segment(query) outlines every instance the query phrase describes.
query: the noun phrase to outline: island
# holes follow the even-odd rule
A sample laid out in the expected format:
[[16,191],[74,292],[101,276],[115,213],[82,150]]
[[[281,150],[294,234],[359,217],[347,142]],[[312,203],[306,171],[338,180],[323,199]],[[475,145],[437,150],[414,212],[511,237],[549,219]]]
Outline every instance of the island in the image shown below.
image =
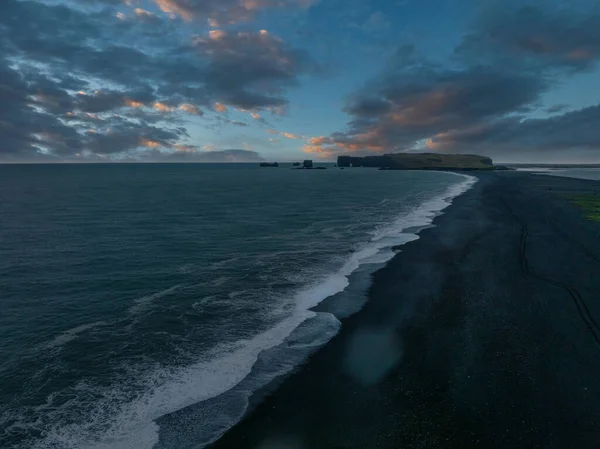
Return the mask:
[[498,168],[494,166],[493,162],[491,158],[478,155],[462,154],[412,153],[399,153],[360,157],[356,157],[347,155],[338,156],[337,163],[338,167],[372,167],[389,170],[494,170]]
[[304,160],[302,166],[296,166],[296,164],[294,164],[296,170],[325,170],[326,168],[327,167],[319,166],[314,166],[313,161],[311,160]]
[[266,162],[262,162],[261,164],[260,162],[260,167],[279,167],[279,164],[276,162],[270,163]]

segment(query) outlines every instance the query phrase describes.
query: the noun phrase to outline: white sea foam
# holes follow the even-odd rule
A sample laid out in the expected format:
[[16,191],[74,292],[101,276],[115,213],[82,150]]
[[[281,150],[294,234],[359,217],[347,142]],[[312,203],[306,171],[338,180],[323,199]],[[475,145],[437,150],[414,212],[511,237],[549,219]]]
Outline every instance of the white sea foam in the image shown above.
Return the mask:
[[182,287],[182,285],[175,285],[173,286],[158,292],[143,296],[135,300],[133,305],[129,308],[129,313],[136,315],[141,313],[145,311],[151,307],[152,303],[160,299],[169,295],[175,291]]
[[[66,344],[78,338],[83,333],[91,330],[95,328],[105,326],[111,324],[106,321],[99,321],[95,322],[83,324],[63,332],[47,343],[43,344],[42,348],[49,349],[60,349]],[[134,301],[134,305],[129,308],[129,314],[136,315],[142,313],[151,307],[152,303],[161,298],[167,296],[182,287],[182,285],[176,285],[155,293],[141,297]]]
[[[118,389],[100,392],[94,391],[94,397],[100,395],[104,397],[91,405],[90,415],[85,423],[58,426],[50,430],[43,441],[36,445],[36,449],[48,448],[65,449],[87,448],[92,449],[150,449],[158,440],[158,427],[154,422],[157,418],[185,407],[214,397],[232,388],[246,377],[257,360],[260,353],[282,343],[302,322],[316,315],[313,311],[303,310],[295,313],[272,328],[248,340],[241,340],[232,345],[220,346],[212,351],[213,357],[188,367],[175,370],[156,369],[152,373],[138,374],[142,384],[139,389],[146,392],[131,400],[125,400],[129,393]],[[321,344],[325,341],[319,341],[315,344]]]
[[375,231],[371,240],[361,248],[353,253],[338,271],[324,278],[306,289],[299,292],[296,297],[298,307],[302,309],[314,307],[326,298],[342,291],[349,285],[349,276],[363,264],[379,264],[384,263],[393,258],[395,254],[390,247],[404,244],[419,238],[417,234],[404,231],[410,228],[421,227],[431,224],[433,220],[444,209],[449,206],[454,198],[471,188],[477,181],[477,177],[460,174],[450,173],[465,178],[463,182],[453,185],[439,196],[426,201],[421,204],[409,213],[398,217],[394,222]]
[[97,322],[89,323],[78,326],[68,330],[60,334],[51,341],[42,346],[46,349],[51,349],[60,348],[71,341],[75,339],[82,333],[98,327],[107,325],[108,323],[104,321],[99,321]]
[[[475,176],[457,175],[465,177],[464,181],[453,186],[440,196],[425,202],[405,216],[400,217],[392,224],[377,230],[370,242],[350,255],[341,268],[331,275],[323,277],[308,287],[295,294],[295,308],[292,314],[268,330],[250,339],[217,347],[203,360],[188,367],[169,370],[162,368],[141,372],[129,377],[135,379],[136,390],[143,393],[132,396],[121,385],[110,391],[94,392],[94,397],[103,396],[90,404],[90,416],[82,423],[56,426],[47,433],[45,438],[34,448],[39,449],[151,449],[159,440],[159,426],[154,422],[160,417],[218,396],[240,384],[251,372],[261,353],[276,348],[294,333],[308,319],[315,318],[317,314],[309,310],[326,298],[344,290],[349,284],[349,276],[363,264],[382,263],[394,256],[391,246],[403,244],[419,237],[412,233],[403,232],[409,228],[426,226],[445,208],[451,203],[453,198],[470,188],[476,181]],[[331,314],[319,314],[327,316],[329,331],[321,334],[312,329],[300,343],[291,344],[289,348],[301,348],[324,344],[336,333],[340,323]],[[158,299],[173,292],[181,286],[177,285],[168,289],[139,299],[129,312],[140,313]],[[227,415],[228,421],[219,427],[215,434],[205,435],[206,443],[213,441],[227,428],[234,425],[242,416],[248,403],[244,402],[236,414]],[[263,385],[275,376],[282,374],[291,368],[285,364],[269,373],[269,377],[250,384]],[[246,391],[245,402],[252,391]]]

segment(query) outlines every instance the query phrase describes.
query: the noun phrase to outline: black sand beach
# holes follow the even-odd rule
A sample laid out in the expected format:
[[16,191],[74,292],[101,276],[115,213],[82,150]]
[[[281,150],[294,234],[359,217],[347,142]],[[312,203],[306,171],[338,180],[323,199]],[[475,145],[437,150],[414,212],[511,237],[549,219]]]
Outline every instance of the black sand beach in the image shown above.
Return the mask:
[[375,274],[367,303],[361,311],[344,320],[341,332],[294,373],[210,448],[265,449],[449,448],[600,448],[600,224],[584,220],[582,210],[570,203],[565,194],[600,191],[600,182],[506,172],[477,175],[481,180],[434,221],[437,226],[421,231],[421,239],[407,244],[387,266]]

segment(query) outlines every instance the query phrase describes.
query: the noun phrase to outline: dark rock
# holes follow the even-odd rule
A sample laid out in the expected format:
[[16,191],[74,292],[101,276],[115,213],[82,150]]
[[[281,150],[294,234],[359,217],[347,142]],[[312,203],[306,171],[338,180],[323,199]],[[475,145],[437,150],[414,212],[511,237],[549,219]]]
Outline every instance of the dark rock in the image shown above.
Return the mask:
[[503,171],[508,170],[514,170],[516,169],[505,166],[499,165],[495,165],[494,168],[494,170],[499,170]]
[[350,167],[350,161],[351,157],[349,156],[339,156],[337,162],[338,167]]
[[272,163],[262,162],[264,163],[260,163],[260,167],[279,167],[279,164],[276,162]]

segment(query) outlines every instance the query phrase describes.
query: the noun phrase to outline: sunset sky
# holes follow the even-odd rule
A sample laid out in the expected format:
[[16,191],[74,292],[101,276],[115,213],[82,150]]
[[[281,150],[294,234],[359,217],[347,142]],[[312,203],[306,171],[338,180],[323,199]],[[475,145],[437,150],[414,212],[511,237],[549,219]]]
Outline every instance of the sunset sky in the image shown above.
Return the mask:
[[292,161],[306,158],[334,160],[339,153],[370,154],[406,151],[480,153],[500,162],[600,162],[600,2],[593,0],[550,1],[477,0],[1,0],[0,9],[0,162],[199,161]]

